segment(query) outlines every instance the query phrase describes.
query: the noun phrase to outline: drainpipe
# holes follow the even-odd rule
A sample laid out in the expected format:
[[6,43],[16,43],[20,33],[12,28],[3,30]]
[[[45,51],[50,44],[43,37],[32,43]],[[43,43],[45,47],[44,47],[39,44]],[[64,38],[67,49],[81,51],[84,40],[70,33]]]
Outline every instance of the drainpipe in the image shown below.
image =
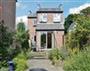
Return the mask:
[[54,32],[52,32],[54,37],[54,48],[58,46],[56,45],[57,43]]

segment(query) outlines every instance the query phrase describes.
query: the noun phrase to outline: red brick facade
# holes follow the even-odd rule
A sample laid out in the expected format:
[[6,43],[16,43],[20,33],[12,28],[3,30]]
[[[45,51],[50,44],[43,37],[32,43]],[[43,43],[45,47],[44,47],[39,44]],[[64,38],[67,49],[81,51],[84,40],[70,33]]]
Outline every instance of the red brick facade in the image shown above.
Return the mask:
[[16,0],[0,0],[0,20],[3,20],[5,25],[9,28],[9,31],[14,31],[15,29],[15,21],[16,7]]
[[[51,32],[52,37],[51,35],[52,41],[52,45],[51,43],[52,47],[50,48],[55,48],[55,47],[59,48],[63,46],[64,45],[64,24],[63,26],[64,22],[63,13],[61,13],[63,12],[57,13],[62,15],[60,17],[61,21],[57,23],[54,23],[53,18],[54,20],[54,14],[56,14],[58,14],[53,12],[53,10],[51,14],[51,12],[45,13],[36,13],[36,17],[35,15],[34,19],[32,15],[28,17],[28,21],[29,31],[31,43],[33,39],[34,41],[34,36],[36,36],[36,42],[35,40],[36,49],[38,50],[42,48],[41,46],[41,41],[42,43],[41,38],[41,36],[44,32],[46,35],[46,39],[44,38],[46,40],[45,47],[43,47],[44,49],[48,49],[48,47],[47,46],[49,41],[46,41],[49,39],[47,37],[49,36],[47,34]],[[46,18],[45,18],[44,22],[40,23],[40,18],[42,17],[39,17],[43,15],[41,14],[48,14],[45,16],[47,16],[47,20],[45,23]],[[34,26],[34,24],[33,20],[34,22],[36,19],[36,23]],[[51,25],[50,27],[50,24],[54,24],[55,26]],[[63,27],[59,26],[62,25]],[[45,27],[46,25],[48,27]],[[59,11],[54,11],[57,12]],[[45,26],[43,26],[44,24]],[[58,26],[56,26],[57,24]]]

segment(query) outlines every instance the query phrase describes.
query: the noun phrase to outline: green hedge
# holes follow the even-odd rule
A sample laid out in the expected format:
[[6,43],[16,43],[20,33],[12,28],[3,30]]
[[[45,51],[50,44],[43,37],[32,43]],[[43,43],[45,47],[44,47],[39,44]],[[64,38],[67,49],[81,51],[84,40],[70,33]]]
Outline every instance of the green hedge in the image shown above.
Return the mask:
[[89,50],[85,51],[87,50],[80,52],[78,52],[78,53],[71,56],[66,60],[65,59],[64,66],[64,70],[67,71],[90,71],[90,51]]

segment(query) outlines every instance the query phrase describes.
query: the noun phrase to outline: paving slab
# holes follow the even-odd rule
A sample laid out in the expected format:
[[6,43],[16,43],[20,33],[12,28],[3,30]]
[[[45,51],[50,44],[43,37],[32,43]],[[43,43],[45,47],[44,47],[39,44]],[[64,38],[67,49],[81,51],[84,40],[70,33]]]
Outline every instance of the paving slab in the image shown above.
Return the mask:
[[58,66],[56,66],[52,65],[50,60],[49,59],[41,58],[35,58],[28,60],[29,69],[26,71],[63,71],[62,67]]

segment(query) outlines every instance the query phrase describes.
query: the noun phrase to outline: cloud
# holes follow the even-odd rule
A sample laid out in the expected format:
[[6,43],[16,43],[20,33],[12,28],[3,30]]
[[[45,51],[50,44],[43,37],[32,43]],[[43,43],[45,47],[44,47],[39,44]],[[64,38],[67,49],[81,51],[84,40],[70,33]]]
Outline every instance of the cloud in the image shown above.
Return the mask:
[[24,16],[16,17],[16,25],[20,22],[22,21],[22,23],[23,21],[26,27],[27,30],[28,28],[28,20],[26,15]]
[[16,5],[16,7],[22,9],[26,9],[24,8],[28,7],[21,2],[17,2]]
[[87,4],[84,4],[78,7],[76,7],[69,9],[69,13],[72,14],[79,14],[81,10],[86,9],[84,8],[90,7],[90,3],[85,3]]
[[19,2],[17,2],[16,5],[16,7],[20,8],[21,6],[22,8],[22,4]]

